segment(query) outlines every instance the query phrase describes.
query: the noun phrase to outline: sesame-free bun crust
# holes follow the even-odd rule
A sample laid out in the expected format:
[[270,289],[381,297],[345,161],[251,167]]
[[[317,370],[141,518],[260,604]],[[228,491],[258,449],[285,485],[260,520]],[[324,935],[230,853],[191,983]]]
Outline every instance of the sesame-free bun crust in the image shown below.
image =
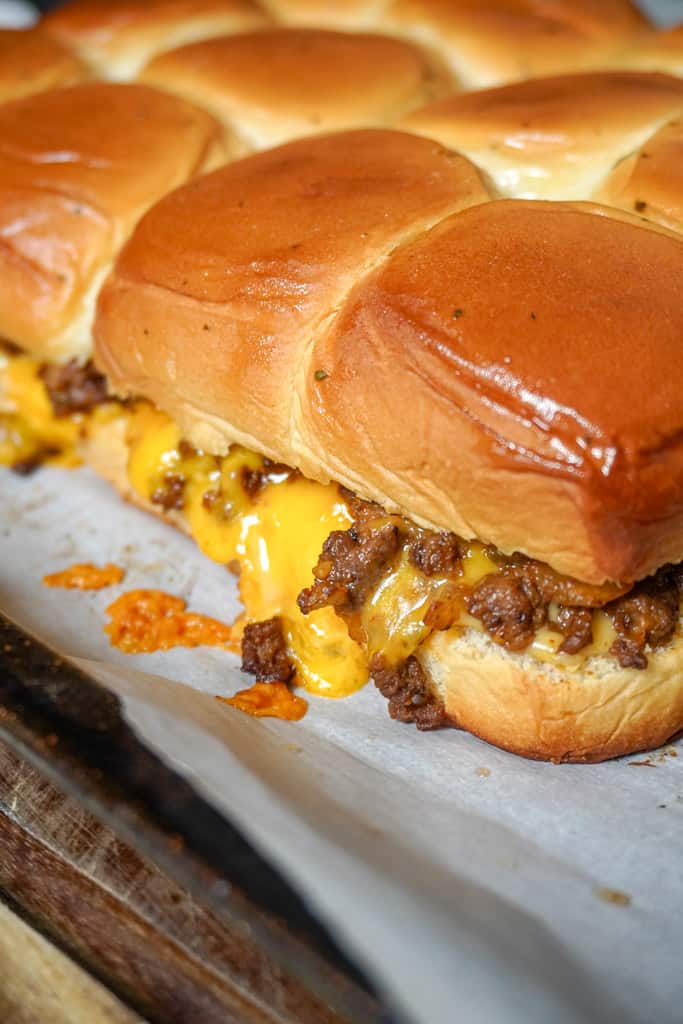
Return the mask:
[[403,40],[372,34],[335,32],[315,29],[275,28],[205,40],[156,56],[142,72],[139,80],[177,93],[211,111],[243,139],[247,147],[260,149],[306,135],[345,128],[373,126],[396,121],[404,113],[454,89],[456,83],[437,57]]
[[676,118],[663,126],[637,150],[629,153],[623,160],[619,161],[595,195],[599,201],[637,213],[647,219],[683,234],[683,109]]
[[[679,633],[665,647],[648,652],[648,666],[645,670],[621,669],[612,657],[591,658],[578,667],[567,668],[542,662],[530,655],[510,653],[477,630],[456,628],[434,633],[416,652],[434,693],[442,698],[451,724],[514,753],[539,760],[594,762],[660,746],[683,728],[683,639]],[[166,512],[141,498],[131,487],[126,470],[128,451],[125,441],[126,419],[119,418],[92,424],[82,451],[89,466],[116,488],[123,498],[188,533],[184,516],[172,510]]]
[[334,479],[425,524],[492,543],[505,552],[520,550],[580,580],[630,582],[683,557],[683,395],[679,385],[680,341],[683,336],[683,238],[632,215],[597,205],[489,200],[472,164],[428,141],[389,131],[346,133],[297,142],[233,164],[168,196],[143,219],[101,295],[95,329],[98,361],[118,391],[147,396],[173,415],[200,446],[217,451],[238,440],[320,480]]
[[73,0],[45,16],[41,23],[41,28],[76,53],[103,77],[118,80],[130,79],[158,52],[201,39],[225,33],[245,31],[267,23],[267,18],[257,3],[247,0]]
[[645,670],[621,669],[612,658],[590,658],[580,669],[565,669],[539,661],[531,656],[508,653],[483,634],[470,629],[434,633],[417,654],[435,689],[444,700],[446,711],[452,723],[495,745],[525,757],[558,762],[594,762],[658,747],[683,729],[683,639],[678,633],[669,644],[648,654],[648,666]]
[[633,36],[613,58],[614,66],[641,70],[665,72],[683,77],[683,23],[667,29],[656,30]]
[[156,199],[201,170],[216,165],[224,156],[224,130],[208,113],[170,95],[145,86],[86,83],[63,89],[50,90],[0,106],[0,335],[38,357],[57,361],[88,358],[91,346],[91,324],[96,290],[137,219]]
[[[487,172],[501,195],[539,199],[586,199],[600,192],[613,167],[641,149],[649,139],[670,122],[680,122],[683,115],[683,79],[656,73],[620,72],[593,72],[526,81],[476,92],[453,94],[405,116],[400,127],[425,135],[465,154]],[[679,173],[680,163],[671,152],[662,155],[661,169],[654,172],[663,183]]]
[[85,80],[91,76],[82,62],[60,44],[38,29],[33,28],[25,30],[0,29],[0,103],[57,86],[66,85]]

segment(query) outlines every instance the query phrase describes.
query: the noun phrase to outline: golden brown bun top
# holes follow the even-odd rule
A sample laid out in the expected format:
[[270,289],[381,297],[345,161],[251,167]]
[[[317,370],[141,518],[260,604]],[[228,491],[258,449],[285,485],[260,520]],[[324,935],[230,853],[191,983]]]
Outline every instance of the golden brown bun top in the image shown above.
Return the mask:
[[79,60],[56,41],[37,29],[20,30],[0,29],[0,102],[16,98],[56,86],[74,83],[89,78],[89,72]]
[[655,73],[621,72],[597,72],[525,81],[478,92],[455,94],[407,115],[400,125],[462,151],[487,171],[501,194],[546,199],[585,199],[596,193],[616,163],[635,151],[663,125],[683,114],[683,79]]
[[[530,77],[603,66],[640,67],[638,53],[640,36],[645,48],[664,60],[664,69],[673,70],[677,45],[661,33],[648,33],[649,23],[629,0],[497,0],[277,0],[149,0],[73,0],[43,20],[46,27],[106,77],[131,78],[154,54],[197,40],[260,27],[270,18],[283,25],[394,34],[433,47],[467,88],[479,88]],[[663,36],[660,43],[648,36]]]
[[336,29],[366,29],[370,27],[379,28],[384,23],[388,0],[263,0],[262,6],[279,22],[287,25],[308,26],[317,26]]
[[105,77],[115,79],[131,79],[155,53],[193,41],[224,33],[244,31],[264,24],[267,19],[259,5],[251,0],[73,0],[45,16],[40,25]]
[[143,71],[139,80],[176,92],[204,106],[238,133],[250,148],[262,148],[316,132],[375,125],[395,121],[403,113],[453,89],[456,83],[438,60],[419,48],[399,39],[369,34],[334,32],[321,30],[276,28],[207,40],[159,55]]
[[628,0],[519,0],[395,0],[388,4],[386,18],[399,30],[431,43],[443,53],[466,88],[480,88],[516,80],[599,66],[605,58],[634,33],[643,31],[649,23]]
[[561,571],[589,581],[637,579],[664,562],[683,558],[683,394],[679,385],[680,346],[683,335],[683,239],[633,216],[600,206],[512,201],[489,202],[470,163],[434,145],[399,133],[358,132],[305,140],[238,162],[167,197],[143,219],[102,293],[96,328],[98,358],[118,389],[147,395],[178,418],[196,441],[211,450],[238,439],[321,480],[332,478],[424,522],[541,558]]
[[150,204],[222,155],[222,127],[207,113],[181,100],[145,86],[87,83],[41,93],[0,105],[0,335],[40,356],[60,358],[88,355],[88,325],[81,323],[84,296],[93,280],[106,268],[138,218]]
[[614,66],[641,70],[666,72],[683,76],[683,23],[670,28],[653,31],[634,36],[615,54],[613,60]]
[[[388,131],[358,131],[297,141],[232,164],[161,201],[140,224],[101,296],[96,334],[100,358],[114,386],[151,396],[164,408],[176,407],[178,382],[188,379],[188,403],[195,403],[195,385],[207,389],[200,403],[202,426],[211,434],[202,412],[214,411],[216,435],[204,439],[213,446],[237,436],[274,455],[285,445],[290,456],[291,383],[311,338],[359,278],[395,245],[465,205],[489,199],[476,170],[467,160],[419,137]],[[193,418],[190,407],[180,413],[184,424]]]
[[676,119],[668,123],[643,143],[642,147],[619,162],[598,192],[596,198],[605,203],[638,213],[643,217],[677,231],[683,233],[683,111]]

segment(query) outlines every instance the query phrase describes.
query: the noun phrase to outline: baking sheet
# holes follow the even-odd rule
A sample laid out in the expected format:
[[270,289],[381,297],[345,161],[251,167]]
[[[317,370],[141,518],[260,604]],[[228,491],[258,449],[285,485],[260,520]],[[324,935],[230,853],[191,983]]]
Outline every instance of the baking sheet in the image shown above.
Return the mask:
[[[0,470],[0,607],[61,651],[85,661],[87,669],[122,696],[128,719],[144,740],[238,823],[305,893],[322,916],[418,1022],[428,1024],[481,1022],[680,1021],[683,990],[680,950],[683,945],[683,749],[673,744],[650,758],[640,755],[599,766],[553,766],[523,761],[457,731],[424,734],[389,721],[383,699],[370,687],[343,701],[310,698],[310,711],[302,723],[255,721],[213,700],[245,685],[234,654],[209,648],[128,657],[110,648],[102,630],[105,608],[124,588],[158,587],[183,597],[191,608],[229,621],[239,607],[230,574],[204,558],[187,538],[122,502],[88,471],[44,470],[27,480]],[[43,588],[41,575],[80,560],[113,561],[127,569],[124,584],[94,594]]]

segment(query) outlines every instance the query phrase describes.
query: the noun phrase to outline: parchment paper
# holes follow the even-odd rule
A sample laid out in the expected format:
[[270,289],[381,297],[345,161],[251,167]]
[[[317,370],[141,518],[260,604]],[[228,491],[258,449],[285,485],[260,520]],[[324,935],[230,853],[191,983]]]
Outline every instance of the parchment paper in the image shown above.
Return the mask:
[[[256,721],[213,700],[245,685],[233,654],[211,648],[128,657],[110,648],[103,630],[105,607],[124,589],[156,586],[185,598],[190,608],[230,621],[238,607],[234,583],[225,569],[210,562],[182,535],[123,503],[87,471],[44,470],[26,481],[0,470],[0,607],[62,651],[81,660],[123,698],[127,716],[142,738],[240,826],[284,870],[336,932],[416,1021],[428,1023],[635,1021],[679,1024],[683,1017],[683,755],[673,745],[648,758],[641,755],[598,766],[556,766],[527,762],[456,731],[425,734],[389,721],[383,699],[370,687],[342,701],[311,698],[309,714],[299,723]],[[82,560],[113,561],[127,569],[124,583],[96,594],[47,589],[40,584],[43,574]],[[610,902],[605,889],[624,894],[622,903]]]

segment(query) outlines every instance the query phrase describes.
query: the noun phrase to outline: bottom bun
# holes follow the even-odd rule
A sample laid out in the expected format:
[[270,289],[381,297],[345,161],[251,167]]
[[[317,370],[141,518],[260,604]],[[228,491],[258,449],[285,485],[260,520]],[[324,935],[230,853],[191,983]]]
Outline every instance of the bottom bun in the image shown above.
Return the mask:
[[[678,635],[667,645],[650,653],[646,670],[623,669],[612,659],[596,656],[577,669],[566,669],[543,662],[529,655],[510,653],[477,630],[456,628],[432,634],[416,654],[435,692],[441,697],[451,724],[501,748],[529,758],[557,762],[596,762],[660,746],[683,729],[683,637]],[[183,516],[147,502],[133,491],[126,473],[125,419],[93,426],[82,453],[90,468],[114,486],[125,499],[188,532]]]
[[660,746],[683,729],[683,637],[677,635],[669,644],[648,654],[648,667],[642,670],[621,668],[614,660],[604,657],[589,658],[581,668],[570,670],[544,663],[529,655],[509,653],[484,635],[474,630],[435,632],[418,653],[418,658],[444,702],[448,718],[455,725],[495,745],[525,757],[556,762],[596,762]]

